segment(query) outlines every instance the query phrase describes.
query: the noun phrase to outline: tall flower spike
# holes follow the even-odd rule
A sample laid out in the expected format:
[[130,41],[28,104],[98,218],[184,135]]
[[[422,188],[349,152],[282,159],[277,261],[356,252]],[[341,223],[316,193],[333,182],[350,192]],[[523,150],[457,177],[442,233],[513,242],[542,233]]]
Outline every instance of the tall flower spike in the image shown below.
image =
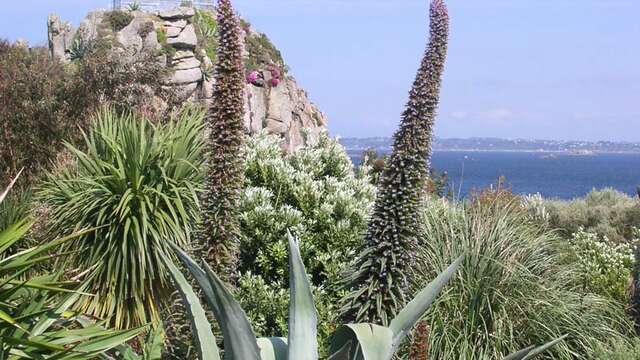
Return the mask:
[[203,216],[200,237],[201,246],[204,246],[205,257],[210,266],[228,281],[232,281],[235,277],[239,248],[240,227],[239,222],[239,201],[244,179],[244,141],[245,131],[243,119],[244,115],[244,87],[245,79],[240,32],[240,22],[232,7],[230,0],[219,0],[217,7],[218,38],[217,59],[215,66],[215,81],[212,104],[208,111],[206,120],[209,129],[207,156],[207,166],[205,178],[205,187],[202,199]]
[[398,130],[395,134],[392,154],[378,184],[378,193],[364,242],[352,272],[347,278],[345,287],[350,292],[344,299],[342,314],[344,322],[369,322],[387,325],[404,304],[408,283],[406,275],[415,262],[420,212],[430,163],[432,131],[436,115],[447,50],[449,19],[447,8],[443,0],[432,0],[430,8],[430,40],[412,89]]

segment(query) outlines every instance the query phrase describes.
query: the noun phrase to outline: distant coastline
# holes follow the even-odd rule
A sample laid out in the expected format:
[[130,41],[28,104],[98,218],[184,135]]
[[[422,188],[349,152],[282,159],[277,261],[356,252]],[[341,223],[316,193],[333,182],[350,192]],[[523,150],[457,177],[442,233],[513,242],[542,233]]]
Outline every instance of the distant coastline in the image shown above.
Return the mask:
[[[514,152],[567,155],[572,156],[590,156],[600,154],[640,154],[640,142],[623,142],[601,141],[596,142],[582,141],[540,140],[484,138],[455,139],[435,138],[432,150],[444,152]],[[340,141],[349,152],[364,151],[370,149],[374,149],[379,152],[386,153],[392,149],[393,138],[341,138]]]

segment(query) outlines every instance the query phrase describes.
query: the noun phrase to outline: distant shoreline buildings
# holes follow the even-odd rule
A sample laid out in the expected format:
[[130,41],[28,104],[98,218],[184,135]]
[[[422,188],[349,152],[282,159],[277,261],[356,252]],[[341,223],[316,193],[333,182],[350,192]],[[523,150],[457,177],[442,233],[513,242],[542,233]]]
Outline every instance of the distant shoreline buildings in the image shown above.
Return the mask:
[[[490,138],[448,139],[436,138],[433,144],[433,151],[497,151],[555,153],[562,153],[579,156],[587,156],[599,153],[619,153],[640,154],[640,142],[624,142],[602,141],[591,142],[587,141],[547,140],[508,139]],[[342,138],[341,142],[348,151],[354,151],[374,149],[380,152],[389,152],[393,143],[393,138],[376,137],[378,138]]]

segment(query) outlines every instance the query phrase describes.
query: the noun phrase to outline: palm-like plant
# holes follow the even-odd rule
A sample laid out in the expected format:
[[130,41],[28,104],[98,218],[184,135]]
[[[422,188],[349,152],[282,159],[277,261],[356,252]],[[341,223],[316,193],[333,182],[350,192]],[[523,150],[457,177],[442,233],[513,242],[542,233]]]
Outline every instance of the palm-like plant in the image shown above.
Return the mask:
[[[141,328],[122,331],[107,330],[95,323],[87,322],[84,316],[66,311],[71,305],[84,294],[70,289],[75,283],[58,281],[56,275],[39,276],[24,280],[18,280],[24,275],[31,272],[35,266],[50,259],[47,253],[89,232],[83,231],[37,246],[10,254],[10,249],[20,245],[23,236],[32,225],[31,219],[24,219],[0,231],[0,359],[92,359],[108,350],[117,346],[136,336]],[[5,199],[6,192],[0,195],[0,204]]]
[[133,114],[118,114],[109,109],[103,109],[96,116],[92,130],[85,137],[86,152],[67,144],[76,161],[75,166],[63,169],[57,174],[49,176],[40,194],[43,201],[50,206],[51,221],[50,228],[55,235],[87,227],[99,228],[94,232],[85,234],[64,245],[62,251],[76,251],[65,257],[66,267],[87,274],[88,290],[98,296],[80,299],[75,309],[103,319],[107,319],[118,328],[126,328],[159,320],[158,303],[168,295],[168,271],[161,260],[167,252],[169,241],[184,247],[188,246],[191,224],[196,221],[198,188],[201,181],[202,120],[204,115],[199,109],[187,108],[179,117],[164,125],[154,125],[149,121]]

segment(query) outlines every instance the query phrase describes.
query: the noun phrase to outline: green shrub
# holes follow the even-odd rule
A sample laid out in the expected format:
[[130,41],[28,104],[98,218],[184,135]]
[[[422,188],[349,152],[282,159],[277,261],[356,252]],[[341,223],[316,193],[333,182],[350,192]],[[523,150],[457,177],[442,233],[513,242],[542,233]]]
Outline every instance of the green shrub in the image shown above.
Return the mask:
[[197,197],[201,179],[202,124],[203,112],[189,107],[177,118],[164,125],[153,125],[146,119],[127,113],[122,115],[105,108],[97,114],[90,132],[85,137],[86,152],[67,145],[75,160],[74,164],[48,177],[39,196],[50,208],[50,233],[62,235],[78,229],[98,227],[96,231],[82,236],[63,247],[62,252],[74,250],[57,263],[58,268],[74,269],[85,275],[89,288],[97,296],[83,299],[76,304],[76,309],[106,320],[120,329],[158,320],[158,305],[165,300],[169,292],[166,269],[160,259],[166,252],[170,241],[188,247],[191,227],[198,214]]
[[548,209],[550,218],[549,222],[551,227],[560,229],[563,235],[568,239],[581,228],[589,232],[594,232],[601,236],[606,237],[615,243],[622,243],[633,239],[633,228],[640,224],[640,201],[614,189],[604,189],[591,191],[585,198],[568,201],[551,200],[546,202],[546,208]]
[[[299,237],[303,260],[312,278],[321,324],[328,326],[335,324],[336,305],[342,294],[336,286],[342,278],[342,273],[356,255],[355,250],[361,241],[361,235],[365,228],[369,209],[372,204],[375,190],[366,176],[359,177],[354,174],[352,163],[342,147],[337,141],[322,137],[317,144],[304,146],[292,154],[283,154],[276,136],[260,134],[248,139],[246,172],[247,186],[242,198],[241,211],[241,227],[242,233],[239,289],[238,296],[245,309],[251,309],[248,314],[257,332],[263,335],[286,335],[287,311],[286,291],[288,284],[283,281],[288,270],[286,234],[288,228]],[[320,327],[321,337],[325,338],[331,330],[327,327]]]
[[571,247],[575,255],[575,261],[579,266],[582,283],[586,291],[614,299],[624,303],[627,299],[627,289],[634,261],[633,247],[628,244],[613,244],[606,237],[602,239],[596,234],[580,229],[570,240]]
[[505,196],[497,203],[480,202],[468,205],[450,204],[442,201],[431,202],[425,214],[424,244],[420,254],[420,265],[412,280],[419,285],[439,272],[461,253],[466,252],[467,257],[450,289],[444,293],[424,319],[430,326],[430,356],[434,359],[498,359],[509,353],[533,343],[544,343],[563,334],[569,334],[569,338],[553,350],[553,359],[577,359],[590,358],[598,346],[608,346],[610,341],[628,342],[624,337],[633,333],[632,326],[620,303],[599,295],[585,292],[582,285],[582,268],[578,263],[565,261],[569,255],[562,250],[562,244],[567,242],[531,219],[529,213],[521,210],[519,198],[512,199],[514,205],[509,205]]
[[104,20],[115,33],[123,29],[130,24],[133,19],[133,15],[128,12],[119,10],[112,10],[114,11],[105,12],[103,22]]

